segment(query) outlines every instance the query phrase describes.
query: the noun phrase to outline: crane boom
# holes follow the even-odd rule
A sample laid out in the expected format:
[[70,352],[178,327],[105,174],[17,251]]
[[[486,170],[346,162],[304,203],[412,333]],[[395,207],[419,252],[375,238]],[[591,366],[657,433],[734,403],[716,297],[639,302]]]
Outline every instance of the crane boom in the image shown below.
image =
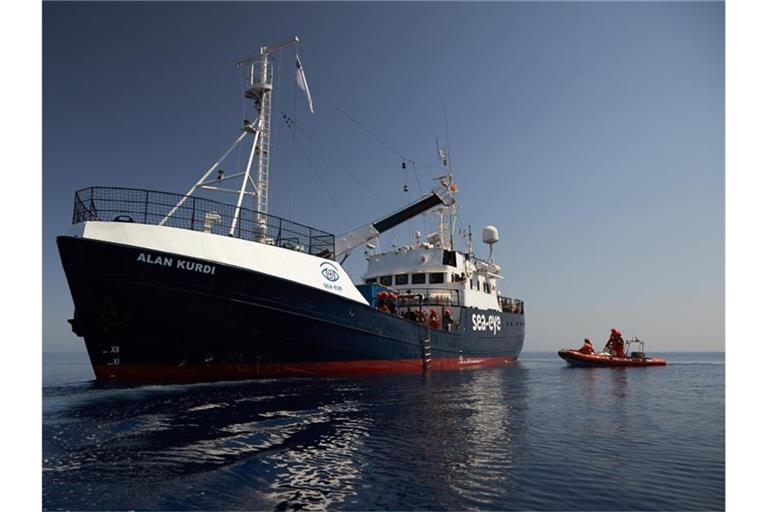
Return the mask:
[[336,259],[347,255],[356,248],[378,237],[384,232],[397,226],[422,213],[438,205],[450,206],[454,203],[454,199],[450,191],[445,187],[436,187],[431,193],[377,221],[368,224],[340,236],[336,237],[335,247]]

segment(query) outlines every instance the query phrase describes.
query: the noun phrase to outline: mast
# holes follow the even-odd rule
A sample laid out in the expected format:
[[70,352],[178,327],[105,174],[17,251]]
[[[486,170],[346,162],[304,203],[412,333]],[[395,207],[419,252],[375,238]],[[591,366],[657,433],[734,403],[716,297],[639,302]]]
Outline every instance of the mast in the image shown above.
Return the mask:
[[[254,208],[257,213],[256,224],[257,240],[266,238],[267,224],[266,215],[268,211],[269,173],[272,107],[273,73],[270,55],[299,43],[298,35],[284,41],[260,48],[259,53],[245,58],[235,65],[242,68],[246,84],[244,95],[246,99],[253,100],[256,117],[253,121],[245,120],[240,134],[230,148],[213,164],[164,218],[159,224],[163,226],[197,188],[216,191],[234,193],[238,196],[234,214],[229,229],[229,235],[233,236],[239,219],[243,200],[246,195],[254,197]],[[209,179],[211,174],[233,150],[249,136],[253,137],[245,170],[226,176],[221,170],[214,179]],[[220,187],[223,181],[241,177],[241,183],[237,190]]]
[[[438,232],[441,246],[450,250],[454,250],[454,237],[456,217],[456,202],[444,205],[437,209],[438,219],[439,217]],[[453,194],[459,190],[453,180],[448,151],[447,147],[443,148],[439,147],[439,141],[436,141],[438,157],[442,164],[446,173],[433,179],[439,180],[442,185]]]

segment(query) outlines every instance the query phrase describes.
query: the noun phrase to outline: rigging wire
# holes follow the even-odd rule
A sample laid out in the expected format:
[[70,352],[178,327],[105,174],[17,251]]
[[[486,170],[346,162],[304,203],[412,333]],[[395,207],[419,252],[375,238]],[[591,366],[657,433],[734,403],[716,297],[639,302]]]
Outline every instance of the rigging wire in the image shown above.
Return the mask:
[[[316,90],[315,94],[331,106],[340,113],[357,127],[393,154],[398,156],[402,161],[406,161],[412,165],[420,195],[424,194],[423,189],[419,175],[418,167],[422,167],[426,168],[432,180],[435,180],[439,174],[436,174],[432,165],[409,158],[388,143],[352,115],[347,112],[325,95]],[[426,216],[422,216],[424,232],[428,232],[428,225]]]
[[338,159],[332,154],[320,143],[309,135],[308,131],[297,125],[294,119],[287,115],[284,111],[280,110],[281,115],[288,126],[295,134],[297,130],[300,132],[301,136],[311,142],[316,146],[327,156],[335,162],[339,167],[342,170],[354,180],[370,194],[383,203],[387,202],[377,193],[369,187],[358,177],[350,170]]
[[[419,195],[422,196],[424,195],[421,183],[418,172],[415,167],[415,163],[411,160],[409,160],[409,164],[410,162],[414,168],[414,173],[419,191]],[[421,215],[422,220],[422,224],[425,234],[428,230],[428,227],[426,217],[426,215]],[[411,224],[409,222],[409,231],[411,231],[410,228]],[[406,178],[407,180],[407,173]]]
[[[439,175],[435,173],[435,166],[406,157],[404,154],[388,143],[360,121],[343,109],[327,96],[316,90],[315,95],[323,100],[359,129],[386,149],[398,157],[401,161],[411,163],[420,194],[423,195],[423,189],[419,175],[418,166],[426,169],[434,181]],[[334,156],[308,134],[306,130],[298,126],[296,120],[297,87],[294,87],[293,116],[288,116],[281,109],[281,114],[293,133],[293,143],[297,144],[296,136],[297,130],[301,132],[302,136],[317,146],[330,158],[339,165],[341,169],[372,195],[381,201],[385,202],[379,195],[372,190]],[[302,145],[298,144],[302,152],[310,163],[313,170],[344,220],[349,225],[341,210],[310,159],[306,150]],[[293,188],[291,183],[291,203],[289,209],[289,219],[292,211],[293,195]],[[422,216],[425,228],[427,223],[426,216]],[[298,55],[298,44],[296,49]],[[446,114],[446,124],[447,122],[447,111]]]
[[410,162],[414,167],[414,172],[418,177],[417,166],[425,167],[429,172],[433,179],[436,177],[433,171],[433,166],[407,157],[401,152],[389,144],[365,125],[343,109],[321,92],[315,90],[315,95],[321,98],[335,109],[361,130],[393,154],[399,157],[400,160]]
[[360,122],[342,109],[327,97],[321,93],[316,91],[316,95],[324,99],[329,104],[359,128],[391,152],[396,155],[402,160],[407,160],[407,157],[398,151],[370,130]]
[[339,206],[333,195],[328,188],[325,183],[317,169],[309,156],[309,155],[301,143],[298,140],[296,145],[297,145],[307,160],[311,168],[323,187],[342,218],[347,226],[348,229],[352,227],[350,223]]
[[315,91],[316,96],[320,97],[355,125],[388,150],[400,158],[400,160],[404,160],[416,165],[426,167],[431,173],[434,166],[409,158],[388,143],[361,122],[344,110],[322,93]]
[[[246,103],[247,101],[243,95],[243,86],[241,82],[242,77],[236,77],[237,83],[238,93],[241,97],[241,120],[245,120],[246,114]],[[242,145],[238,145],[237,167],[238,173],[242,166]]]
[[[294,203],[294,186],[293,175],[291,175],[289,187],[289,220],[292,220],[293,207]],[[298,89],[298,85],[294,79],[293,96],[293,119],[296,119],[297,93]],[[295,123],[293,123],[292,130],[292,143],[295,148],[296,145],[296,140]],[[299,52],[299,44],[297,41],[296,46],[296,53],[297,59]]]
[[[275,89],[275,99],[274,103],[279,106],[279,100],[280,82],[281,72],[280,74],[283,48],[277,54],[277,58],[272,58],[273,63],[272,70],[272,76],[273,82],[275,77],[274,65],[274,61],[277,60],[277,81]],[[270,162],[269,167],[274,169],[274,165],[276,153],[276,143],[277,137],[275,137],[272,131],[272,119],[270,119],[269,147],[268,149],[270,153],[269,156]],[[268,115],[272,115],[272,108]],[[292,179],[289,171],[289,180]],[[289,169],[287,165],[285,169]]]

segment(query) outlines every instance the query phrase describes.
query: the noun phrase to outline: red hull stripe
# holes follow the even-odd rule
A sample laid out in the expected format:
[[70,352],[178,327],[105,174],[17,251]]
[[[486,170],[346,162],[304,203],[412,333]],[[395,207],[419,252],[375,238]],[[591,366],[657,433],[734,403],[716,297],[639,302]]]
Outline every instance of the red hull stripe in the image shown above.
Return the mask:
[[[221,380],[255,378],[330,376],[351,376],[362,375],[421,372],[423,368],[422,359],[401,359],[399,360],[377,360],[259,364],[187,365],[183,366],[161,365],[96,365],[94,369],[97,379],[110,380],[165,380],[182,381],[205,380]],[[518,358],[509,356],[502,357],[433,359],[430,369],[437,370],[453,370],[466,368],[489,367],[500,366],[514,362]]]

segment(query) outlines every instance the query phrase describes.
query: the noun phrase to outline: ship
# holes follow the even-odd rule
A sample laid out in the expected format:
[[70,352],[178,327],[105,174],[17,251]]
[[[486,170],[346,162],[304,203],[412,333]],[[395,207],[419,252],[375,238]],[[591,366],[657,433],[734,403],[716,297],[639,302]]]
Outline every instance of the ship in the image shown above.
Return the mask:
[[[482,231],[491,256],[478,258],[467,235],[463,251],[454,247],[457,187],[446,150],[437,149],[444,171],[433,190],[411,203],[341,236],[270,214],[268,202],[274,54],[298,43],[296,37],[267,47],[238,63],[245,77],[244,96],[255,108],[254,120],[245,120],[234,142],[185,194],[130,188],[94,186],[75,191],[72,224],[56,241],[74,306],[71,330],[83,339],[97,381],[203,381],[259,378],[340,376],[448,370],[506,365],[516,362],[524,344],[525,319],[524,302],[500,294],[501,268],[494,260],[493,248],[500,235],[492,225]],[[383,252],[376,243],[382,234],[418,216],[436,213],[438,230],[423,237],[417,232],[409,243]],[[225,174],[220,163],[242,143],[251,147],[244,170]],[[364,248],[368,267],[357,284],[343,266],[349,254]],[[220,201],[201,196],[202,191],[227,193],[237,201]],[[297,53],[298,78],[306,82]]]

